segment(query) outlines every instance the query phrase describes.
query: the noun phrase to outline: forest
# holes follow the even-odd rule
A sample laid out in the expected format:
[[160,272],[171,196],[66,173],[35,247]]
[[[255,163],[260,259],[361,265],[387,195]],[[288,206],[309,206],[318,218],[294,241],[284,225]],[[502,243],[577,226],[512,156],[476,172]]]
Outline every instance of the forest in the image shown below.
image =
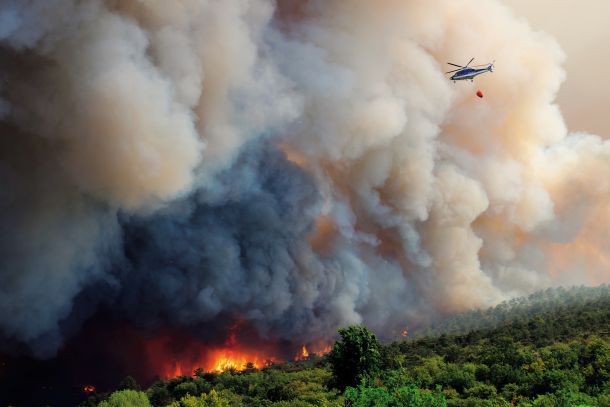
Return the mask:
[[582,287],[548,289],[523,298],[514,299],[483,311],[473,311],[452,317],[414,332],[410,338],[383,345],[366,326],[350,326],[339,330],[338,337],[330,353],[323,356],[312,355],[305,360],[275,364],[258,369],[250,365],[240,371],[208,372],[198,369],[192,375],[159,381],[142,390],[133,378],[127,376],[114,392],[92,393],[80,406],[85,407],[150,407],[251,406],[347,406],[351,407],[384,406],[610,406],[610,285],[592,288]]

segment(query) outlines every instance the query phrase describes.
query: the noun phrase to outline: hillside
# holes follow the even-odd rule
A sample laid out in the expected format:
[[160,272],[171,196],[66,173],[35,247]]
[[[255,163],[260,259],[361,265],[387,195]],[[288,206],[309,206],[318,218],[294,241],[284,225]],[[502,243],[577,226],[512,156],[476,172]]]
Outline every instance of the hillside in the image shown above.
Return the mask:
[[[433,329],[459,333],[445,334],[380,345],[372,333],[363,327],[353,327],[340,331],[341,337],[330,354],[322,358],[315,356],[303,361],[278,364],[261,369],[215,373],[196,372],[195,376],[159,381],[140,394],[134,380],[126,380],[107,402],[108,394],[94,394],[81,405],[106,407],[127,405],[184,407],[197,406],[394,406],[402,405],[419,406],[610,406],[610,293],[607,285],[595,288],[550,289],[480,312],[471,312],[446,321]],[[481,327],[466,333],[468,326]]]
[[535,318],[553,319],[557,316],[568,314],[572,309],[577,308],[584,312],[594,306],[600,306],[605,307],[610,299],[610,285],[606,284],[595,287],[591,287],[551,288],[534,293],[526,297],[515,298],[484,310],[475,310],[453,316],[410,333],[416,337],[433,336],[444,334],[464,334],[472,331],[492,329],[506,325],[525,322]]

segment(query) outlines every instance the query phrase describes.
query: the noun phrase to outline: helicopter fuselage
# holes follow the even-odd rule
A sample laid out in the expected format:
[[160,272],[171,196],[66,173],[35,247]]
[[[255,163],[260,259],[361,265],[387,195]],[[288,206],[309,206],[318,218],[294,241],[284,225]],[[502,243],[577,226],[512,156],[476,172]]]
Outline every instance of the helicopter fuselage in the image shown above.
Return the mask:
[[461,80],[466,80],[470,79],[471,80],[476,76],[486,72],[492,72],[492,68],[493,64],[490,64],[484,68],[479,69],[467,67],[457,71],[457,72],[449,78],[454,81]]

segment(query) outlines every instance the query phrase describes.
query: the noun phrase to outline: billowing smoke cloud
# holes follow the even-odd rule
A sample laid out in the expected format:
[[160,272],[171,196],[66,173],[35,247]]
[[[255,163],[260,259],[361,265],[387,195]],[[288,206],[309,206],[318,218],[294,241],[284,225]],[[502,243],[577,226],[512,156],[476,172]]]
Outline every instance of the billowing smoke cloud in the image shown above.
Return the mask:
[[[610,37],[610,4],[604,0],[589,0],[585,7],[574,7],[570,0],[542,0],[533,2],[525,0],[503,0],[519,15],[530,21],[535,28],[552,34],[557,40],[568,57],[565,62],[566,79],[557,95],[557,102],[561,107],[563,116],[571,131],[587,131],[606,137],[610,134],[610,125],[606,117],[607,96],[610,91],[610,82],[605,80],[610,62],[610,56],[604,53],[599,53],[599,39]],[[587,74],[583,75],[583,62],[587,67]],[[595,63],[588,64],[588,60]]]
[[[596,135],[568,134],[554,98],[563,79],[563,54],[552,38],[534,31],[495,1],[293,1],[119,0],[5,0],[0,7],[0,173],[2,177],[0,253],[0,333],[5,343],[27,344],[38,356],[53,356],[68,329],[102,307],[147,327],[183,327],[205,334],[222,319],[246,320],[265,338],[311,341],[332,336],[339,325],[366,322],[384,337],[393,337],[405,327],[444,314],[493,304],[509,297],[557,284],[608,282],[609,185],[603,177],[610,167],[610,145]],[[449,82],[443,72],[446,60],[463,64],[474,55],[481,62],[496,59],[496,71],[476,79],[486,98],[474,98],[475,84]]]

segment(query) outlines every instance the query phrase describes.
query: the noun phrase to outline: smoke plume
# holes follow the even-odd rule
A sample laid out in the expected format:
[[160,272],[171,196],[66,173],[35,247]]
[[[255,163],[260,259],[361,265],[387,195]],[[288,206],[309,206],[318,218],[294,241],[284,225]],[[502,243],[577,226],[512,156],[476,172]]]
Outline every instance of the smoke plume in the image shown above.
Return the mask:
[[[380,1],[162,0],[4,0],[0,6],[0,208],[0,342],[6,349],[25,345],[38,357],[52,357],[68,335],[98,310],[120,315],[145,328],[183,328],[208,338],[228,320],[246,320],[262,337],[303,343],[333,336],[337,326],[365,322],[385,338],[395,337],[406,327],[446,314],[489,305],[551,285],[608,283],[610,208],[610,144],[599,136],[568,132],[554,98],[564,78],[563,53],[552,38],[531,28],[495,0]],[[475,55],[479,64],[496,59],[496,69],[471,82],[451,83],[444,74],[447,61],[464,64]],[[475,98],[476,85],[485,91],[484,99]]]

